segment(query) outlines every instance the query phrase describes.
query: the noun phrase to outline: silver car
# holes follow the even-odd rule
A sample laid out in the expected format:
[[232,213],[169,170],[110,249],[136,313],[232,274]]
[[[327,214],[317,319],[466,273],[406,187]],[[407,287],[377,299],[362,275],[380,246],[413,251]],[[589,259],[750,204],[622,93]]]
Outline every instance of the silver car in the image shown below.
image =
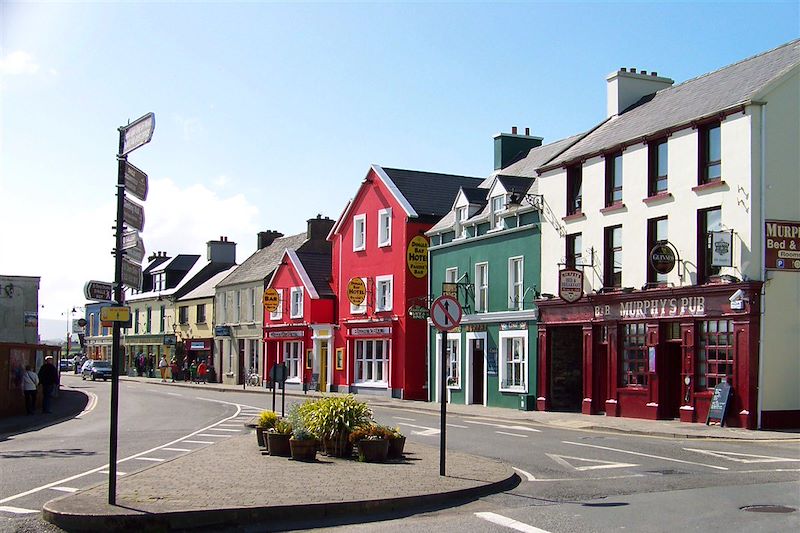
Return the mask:
[[110,361],[93,360],[89,360],[84,363],[81,371],[82,379],[85,380],[88,376],[93,382],[97,379],[103,379],[104,381],[112,377],[112,369]]

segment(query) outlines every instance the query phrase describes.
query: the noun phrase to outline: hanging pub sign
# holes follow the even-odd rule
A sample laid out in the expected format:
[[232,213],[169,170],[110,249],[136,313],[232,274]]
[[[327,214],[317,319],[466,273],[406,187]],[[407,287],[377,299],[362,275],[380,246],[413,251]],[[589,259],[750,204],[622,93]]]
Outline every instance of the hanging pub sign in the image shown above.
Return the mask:
[[565,268],[559,272],[559,297],[568,303],[573,303],[579,300],[583,295],[583,271],[572,268]]
[[788,221],[766,220],[765,225],[765,259],[764,263],[767,270],[776,270],[800,272],[800,222],[794,221]]
[[366,297],[366,286],[363,279],[359,277],[354,277],[349,280],[347,287],[347,293],[348,299],[352,305],[359,306],[363,303]]
[[278,310],[280,303],[280,293],[275,289],[270,287],[265,290],[263,296],[263,300],[264,306],[269,312],[274,313]]
[[732,241],[733,231],[714,231],[710,233],[710,243],[712,255],[711,264],[712,267],[728,267],[732,266]]
[[655,271],[660,274],[667,274],[672,271],[676,263],[676,257],[675,253],[667,243],[663,242],[657,244],[650,250],[649,257],[650,264]]
[[407,265],[410,273],[417,278],[423,278],[427,276],[428,270],[428,243],[427,239],[418,235],[411,239],[407,248]]

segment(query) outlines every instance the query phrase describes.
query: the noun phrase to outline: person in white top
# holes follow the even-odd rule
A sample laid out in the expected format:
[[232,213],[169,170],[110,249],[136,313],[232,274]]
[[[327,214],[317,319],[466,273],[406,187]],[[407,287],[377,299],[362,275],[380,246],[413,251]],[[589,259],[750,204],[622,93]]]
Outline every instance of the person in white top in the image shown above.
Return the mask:
[[167,360],[166,360],[165,356],[162,356],[159,363],[159,367],[161,375],[161,380],[162,382],[166,382],[166,374],[168,366]]
[[23,388],[25,399],[26,410],[28,415],[34,415],[35,410],[37,390],[39,383],[38,375],[33,371],[30,365],[26,365],[22,381]]

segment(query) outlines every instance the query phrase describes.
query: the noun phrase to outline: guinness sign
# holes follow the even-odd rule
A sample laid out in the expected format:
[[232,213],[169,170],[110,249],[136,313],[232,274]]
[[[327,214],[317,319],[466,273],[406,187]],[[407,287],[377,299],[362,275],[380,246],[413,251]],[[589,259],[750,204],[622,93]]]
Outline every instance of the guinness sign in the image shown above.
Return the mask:
[[676,263],[676,255],[672,248],[667,243],[659,243],[652,248],[649,255],[650,264],[655,271],[660,274],[667,274],[672,271]]

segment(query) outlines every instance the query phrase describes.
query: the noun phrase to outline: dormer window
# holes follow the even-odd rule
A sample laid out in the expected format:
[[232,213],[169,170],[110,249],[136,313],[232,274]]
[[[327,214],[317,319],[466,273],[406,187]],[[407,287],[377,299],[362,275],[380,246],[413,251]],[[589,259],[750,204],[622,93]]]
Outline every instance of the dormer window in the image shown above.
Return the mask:
[[455,228],[456,238],[461,238],[466,237],[466,232],[465,223],[467,219],[467,206],[456,208],[455,215]]
[[491,217],[490,221],[492,229],[503,229],[503,219],[501,214],[505,208],[505,199],[504,195],[499,195],[491,198]]
[[166,289],[166,272],[160,272],[153,275],[153,292],[162,291]]

